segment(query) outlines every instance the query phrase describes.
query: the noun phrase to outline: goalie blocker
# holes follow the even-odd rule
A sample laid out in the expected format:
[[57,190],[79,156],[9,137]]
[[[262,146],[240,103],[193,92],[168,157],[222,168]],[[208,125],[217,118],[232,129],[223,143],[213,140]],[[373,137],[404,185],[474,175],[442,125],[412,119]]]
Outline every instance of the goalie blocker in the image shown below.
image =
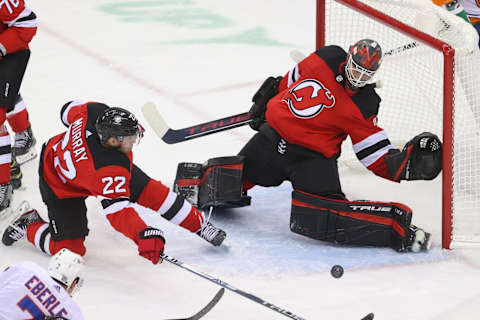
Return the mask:
[[336,200],[303,192],[295,189],[292,194],[292,203],[290,225],[291,231],[314,239],[343,244],[381,246],[390,247],[399,252],[428,250],[430,246],[430,235],[421,229],[411,225],[412,210],[403,204],[390,202],[354,201]]
[[205,164],[183,162],[178,164],[176,176],[174,184],[174,191],[182,196],[193,205],[200,209],[204,209],[210,207],[221,207],[225,208],[240,207],[250,205],[251,198],[242,192],[242,185],[244,161],[244,156],[231,156],[229,157],[221,157],[209,159]]

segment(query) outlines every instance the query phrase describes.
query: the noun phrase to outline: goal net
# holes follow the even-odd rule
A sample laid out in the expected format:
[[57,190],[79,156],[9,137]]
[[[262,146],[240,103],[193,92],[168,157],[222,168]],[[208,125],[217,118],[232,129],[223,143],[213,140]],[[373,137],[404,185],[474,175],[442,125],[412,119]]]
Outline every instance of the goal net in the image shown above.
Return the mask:
[[[379,115],[379,123],[387,132],[391,141],[400,148],[417,134],[427,131],[437,134],[444,142],[442,179],[443,199],[442,247],[449,248],[456,246],[480,243],[480,52],[478,46],[478,36],[473,27],[460,18],[426,0],[317,0],[317,47],[330,44],[341,45],[345,50],[359,39],[370,38],[378,41],[384,52],[384,59],[375,80],[381,82],[381,87],[377,90],[382,99]],[[346,142],[339,162],[349,163],[355,156]]]

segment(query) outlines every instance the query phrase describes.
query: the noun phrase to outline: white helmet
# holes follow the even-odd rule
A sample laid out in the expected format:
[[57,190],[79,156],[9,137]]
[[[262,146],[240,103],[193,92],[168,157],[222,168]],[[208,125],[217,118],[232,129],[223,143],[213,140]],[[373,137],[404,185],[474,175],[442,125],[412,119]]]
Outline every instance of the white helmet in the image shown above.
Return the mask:
[[67,286],[67,289],[71,287],[72,283],[78,278],[78,282],[75,288],[77,290],[82,286],[83,282],[82,272],[84,267],[84,259],[79,255],[65,248],[63,248],[52,257],[49,263],[47,271],[50,276],[54,279]]

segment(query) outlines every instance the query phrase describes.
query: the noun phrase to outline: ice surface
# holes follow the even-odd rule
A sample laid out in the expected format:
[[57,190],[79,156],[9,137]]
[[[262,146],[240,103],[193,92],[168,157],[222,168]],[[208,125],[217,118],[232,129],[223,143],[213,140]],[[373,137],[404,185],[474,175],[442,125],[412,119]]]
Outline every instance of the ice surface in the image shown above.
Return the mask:
[[[177,128],[249,110],[251,95],[268,75],[281,75],[293,66],[288,52],[295,48],[308,53],[314,46],[314,1],[252,1],[188,0],[126,1],[84,0],[80,1],[32,0],[27,3],[39,17],[39,31],[31,45],[32,55],[21,91],[29,110],[39,149],[42,142],[64,129],[58,118],[60,107],[67,101],[79,98],[130,108],[143,120],[139,107],[148,100],[156,103],[171,126]],[[225,245],[215,248],[198,237],[166,222],[147,209],[141,212],[146,219],[166,232],[166,253],[198,269],[307,319],[360,319],[372,311],[377,319],[477,319],[480,309],[480,254],[474,250],[445,251],[440,249],[441,188],[439,179],[429,182],[391,183],[367,173],[341,170],[343,188],[349,198],[403,202],[414,210],[414,223],[433,233],[433,249],[427,254],[399,254],[390,249],[346,247],[322,243],[289,232],[290,184],[286,183],[277,188],[254,188],[250,193],[253,199],[251,207],[229,210],[214,210],[212,219],[216,225],[227,230],[228,236]],[[111,228],[101,214],[101,207],[96,199],[88,199],[90,233],[86,242],[86,282],[76,298],[87,319],[163,319],[190,316],[202,308],[216,293],[218,286],[168,263],[156,266],[138,256],[134,244]],[[177,163],[181,161],[203,162],[211,157],[236,154],[253,133],[247,126],[176,145],[164,145],[147,125],[147,135],[135,151],[135,162],[151,175],[169,185],[173,182]],[[204,319],[287,319],[281,315],[227,290],[220,302]],[[12,247],[0,246],[0,269],[23,260],[30,260],[46,266],[49,258],[24,240]],[[15,193],[14,206],[25,198],[46,217],[37,186],[38,159],[23,166],[25,190]],[[335,264],[343,265],[346,274],[340,279],[331,278],[329,270]]]

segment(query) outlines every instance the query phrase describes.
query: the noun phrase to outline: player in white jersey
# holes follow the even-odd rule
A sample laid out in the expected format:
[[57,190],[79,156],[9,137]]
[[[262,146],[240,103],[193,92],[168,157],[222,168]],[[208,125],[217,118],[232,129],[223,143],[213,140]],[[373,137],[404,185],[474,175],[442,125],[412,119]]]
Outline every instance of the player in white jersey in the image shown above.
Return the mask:
[[463,7],[469,18],[473,25],[474,24],[480,22],[480,2],[475,0],[458,0],[459,2]]
[[[480,37],[480,0],[432,0],[432,2],[439,6],[440,6],[471,23],[476,30]],[[479,48],[480,46],[480,39],[479,41]]]
[[8,268],[0,275],[0,320],[21,320],[25,319],[38,320],[43,320],[53,316],[61,317],[56,319],[84,320],[80,310],[71,297],[72,293],[80,288],[82,282],[81,273],[84,264],[81,256],[63,248],[51,258],[47,271],[33,262],[22,262]]

